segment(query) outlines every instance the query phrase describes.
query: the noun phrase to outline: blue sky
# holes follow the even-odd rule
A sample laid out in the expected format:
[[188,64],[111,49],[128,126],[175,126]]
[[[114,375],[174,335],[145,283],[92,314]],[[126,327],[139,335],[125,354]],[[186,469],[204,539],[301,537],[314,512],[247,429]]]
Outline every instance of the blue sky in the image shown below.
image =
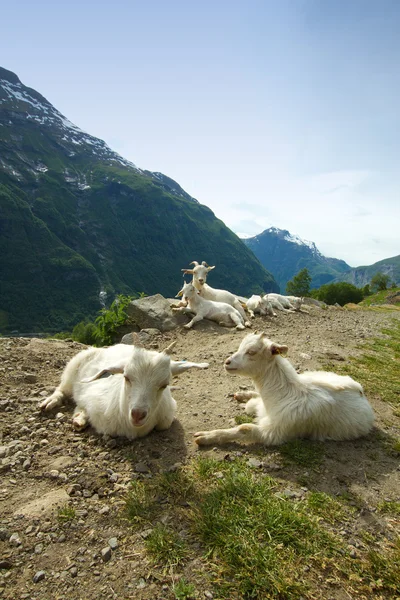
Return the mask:
[[0,65],[17,73],[23,83],[38,90],[78,127],[106,141],[113,149],[142,168],[162,172],[178,181],[183,188],[214,211],[235,233],[254,235],[273,225],[315,242],[324,254],[345,260],[354,267],[400,254],[400,3],[396,0],[260,0],[200,2],[166,1],[59,2],[25,0],[2,7],[2,30],[0,38]]

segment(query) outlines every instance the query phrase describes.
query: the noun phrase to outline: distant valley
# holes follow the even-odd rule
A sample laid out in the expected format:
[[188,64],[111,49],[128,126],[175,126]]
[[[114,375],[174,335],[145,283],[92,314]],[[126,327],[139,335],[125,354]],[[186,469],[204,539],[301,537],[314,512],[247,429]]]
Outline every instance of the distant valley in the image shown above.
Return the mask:
[[326,283],[345,281],[360,287],[364,287],[378,271],[388,275],[396,284],[400,284],[400,256],[389,258],[378,262],[373,265],[352,268],[343,260],[325,257],[317,248],[314,242],[306,241],[286,230],[271,227],[260,234],[243,240],[247,247],[251,249],[263,265],[267,269],[273,274],[283,294],[287,284],[302,268],[307,268],[312,278],[312,287],[317,288]]
[[69,329],[80,320],[95,316],[104,301],[109,303],[117,294],[158,293],[173,297],[182,285],[181,268],[186,268],[193,259],[217,265],[212,276],[212,286],[228,288],[241,295],[279,290],[276,281],[238,237],[206,206],[201,204],[166,175],[142,170],[113,151],[103,141],[84,132],[74,125],[38,92],[23,85],[16,74],[0,67],[0,333],[12,331],[53,331]]

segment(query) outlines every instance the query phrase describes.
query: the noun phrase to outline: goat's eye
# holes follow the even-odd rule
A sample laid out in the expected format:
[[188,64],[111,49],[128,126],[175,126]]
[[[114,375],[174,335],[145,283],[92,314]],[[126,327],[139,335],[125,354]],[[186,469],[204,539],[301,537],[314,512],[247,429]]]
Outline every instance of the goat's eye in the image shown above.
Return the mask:
[[169,384],[167,384],[169,383],[165,384],[159,387],[161,388],[158,389],[163,390],[167,388]]
[[128,377],[124,375],[124,378],[127,383],[131,383],[130,379]]
[[246,355],[247,354],[251,356],[255,355],[257,352],[256,350],[250,349],[246,351]]

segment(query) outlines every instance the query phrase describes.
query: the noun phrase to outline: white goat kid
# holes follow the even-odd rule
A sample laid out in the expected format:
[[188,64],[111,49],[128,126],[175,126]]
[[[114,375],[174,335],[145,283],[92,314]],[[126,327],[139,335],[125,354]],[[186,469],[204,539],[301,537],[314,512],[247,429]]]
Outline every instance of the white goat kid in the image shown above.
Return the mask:
[[252,295],[246,302],[246,306],[250,313],[257,313],[264,317],[266,315],[271,316],[278,316],[274,312],[270,301],[266,297],[262,297],[259,295]]
[[207,300],[211,300],[217,302],[221,302],[229,304],[237,310],[241,316],[246,327],[251,327],[241,303],[237,296],[226,290],[224,290],[213,288],[206,283],[208,273],[216,267],[214,266],[209,266],[204,260],[200,265],[196,260],[189,263],[195,265],[193,269],[181,269],[184,274],[193,274],[192,284],[200,293],[201,297]]
[[195,441],[200,445],[223,443],[239,440],[246,442],[258,442],[268,445],[278,445],[296,438],[310,438],[316,440],[351,440],[368,434],[374,423],[373,411],[363,392],[361,385],[348,376],[340,376],[334,373],[321,371],[307,372],[299,375],[287,359],[282,357],[287,351],[287,346],[274,343],[263,334],[249,334],[242,342],[237,352],[225,361],[225,368],[228,373],[250,376],[255,384],[256,392],[239,393],[235,395],[238,400],[247,400],[246,413],[256,415],[256,424],[243,424],[233,428],[195,433]]
[[172,307],[173,312],[196,313],[191,321],[183,327],[190,329],[197,322],[205,318],[217,322],[221,325],[231,327],[236,326],[236,329],[241,330],[245,329],[243,318],[235,308],[229,304],[221,302],[216,302],[204,299],[192,283],[185,283],[182,289],[178,292],[177,297],[182,296],[183,304],[187,304],[187,306],[177,307]]
[[284,297],[278,294],[274,294],[270,293],[269,294],[265,294],[264,298],[269,301],[273,308],[273,309],[288,313],[289,312],[296,312],[293,306],[290,302],[283,299]]
[[176,404],[169,387],[171,375],[175,375],[192,368],[207,368],[209,363],[195,363],[183,361],[172,361],[169,356],[175,342],[162,352],[149,351],[139,347],[120,344],[106,348],[90,348],[82,351],[70,360],[62,375],[60,384],[52,395],[44,400],[39,407],[49,410],[62,404],[66,398],[73,398],[76,406],[73,416],[73,424],[76,429],[82,430],[90,423],[97,432],[114,436],[125,436],[131,439],[144,436],[154,429],[161,430],[168,429],[174,420],[176,409]]

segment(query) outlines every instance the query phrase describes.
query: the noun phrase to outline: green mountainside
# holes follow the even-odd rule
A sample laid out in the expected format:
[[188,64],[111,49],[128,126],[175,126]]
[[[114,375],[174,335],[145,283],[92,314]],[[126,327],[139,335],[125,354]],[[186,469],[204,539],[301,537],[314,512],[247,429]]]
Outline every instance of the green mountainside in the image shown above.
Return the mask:
[[273,275],[280,287],[281,293],[285,293],[286,285],[301,269],[307,268],[312,278],[311,287],[317,288],[324,284],[331,282],[349,271],[351,267],[342,260],[326,257],[321,254],[313,242],[303,240],[297,236],[289,233],[289,231],[271,227],[257,236],[243,240],[261,262]]
[[111,150],[103,141],[84,132],[71,123],[36,91],[23,85],[15,74],[0,67],[0,332],[56,331],[69,328],[84,318],[94,316],[105,300],[111,302],[117,293],[158,293],[173,297],[183,284],[180,270],[195,260],[217,265],[210,278],[210,285],[225,288],[242,295],[279,290],[275,280],[237,236],[205,206],[200,204],[171,179],[163,174],[143,171]]
[[380,272],[389,276],[391,281],[400,286],[400,255],[398,255],[393,257],[384,259],[375,263],[372,265],[353,268],[347,273],[342,275],[338,281],[345,281],[359,287],[363,287],[368,284],[369,284],[373,276]]

